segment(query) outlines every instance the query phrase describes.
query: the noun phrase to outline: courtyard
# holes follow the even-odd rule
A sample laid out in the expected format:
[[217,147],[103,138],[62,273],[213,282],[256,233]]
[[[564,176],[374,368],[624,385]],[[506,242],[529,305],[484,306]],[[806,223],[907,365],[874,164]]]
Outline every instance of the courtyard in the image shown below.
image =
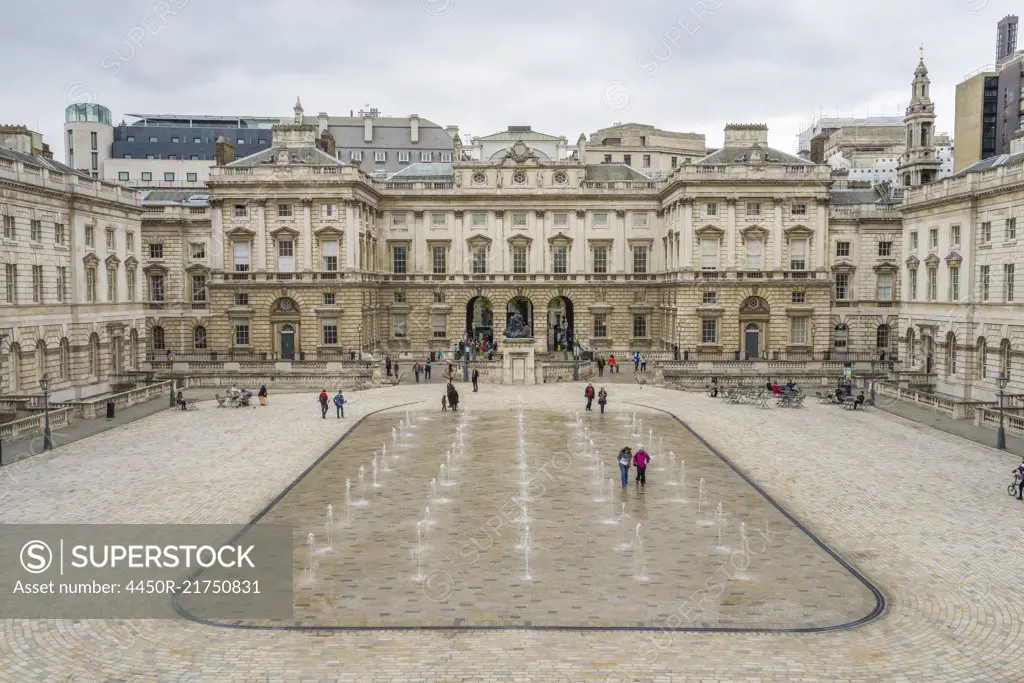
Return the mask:
[[[439,412],[440,386],[407,385],[350,394],[345,420],[321,419],[313,394],[280,394],[258,410],[219,410],[209,401],[193,412],[165,411],[0,470],[0,520],[4,523],[245,523],[294,525],[294,615],[287,623],[208,624],[185,619],[136,621],[3,621],[1,681],[290,681],[527,680],[564,681],[1013,680],[1023,639],[1017,577],[1020,504],[1004,493],[1013,457],[880,411],[863,413],[816,405],[767,412],[751,406],[729,406],[701,395],[614,383],[607,414],[583,412],[582,386],[497,387],[484,384],[476,395],[463,389],[459,412]],[[653,453],[646,487],[620,487],[614,457],[620,446],[641,444]]]

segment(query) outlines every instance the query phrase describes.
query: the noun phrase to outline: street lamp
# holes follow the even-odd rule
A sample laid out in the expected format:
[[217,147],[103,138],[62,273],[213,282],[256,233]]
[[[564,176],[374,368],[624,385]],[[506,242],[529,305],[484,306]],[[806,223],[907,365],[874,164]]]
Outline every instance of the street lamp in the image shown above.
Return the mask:
[[1006,446],[1004,423],[1003,394],[1009,380],[1009,376],[1004,372],[1000,372],[996,380],[999,388],[999,413],[1000,419],[997,437],[997,448],[1005,450]]
[[44,439],[43,450],[51,450],[53,447],[49,418],[48,394],[50,385],[50,380],[47,374],[44,374],[38,381],[40,389],[44,392]]
[[358,345],[358,357],[359,361],[362,361],[362,324],[359,324],[358,329],[359,340]]

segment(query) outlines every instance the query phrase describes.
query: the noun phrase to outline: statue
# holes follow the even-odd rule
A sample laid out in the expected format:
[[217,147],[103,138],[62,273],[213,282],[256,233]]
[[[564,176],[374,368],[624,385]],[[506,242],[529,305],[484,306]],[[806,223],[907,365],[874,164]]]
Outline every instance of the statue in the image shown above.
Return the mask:
[[530,338],[532,334],[530,326],[525,323],[522,314],[518,311],[513,311],[509,319],[507,328],[505,334],[506,337],[515,339],[520,338]]

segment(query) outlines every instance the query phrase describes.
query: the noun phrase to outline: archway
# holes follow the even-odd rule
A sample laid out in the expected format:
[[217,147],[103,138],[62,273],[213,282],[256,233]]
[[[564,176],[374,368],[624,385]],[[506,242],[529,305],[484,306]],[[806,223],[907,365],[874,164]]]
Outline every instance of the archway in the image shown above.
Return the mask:
[[759,324],[751,322],[745,325],[744,332],[744,340],[745,356],[747,360],[752,360],[759,359],[762,347],[761,340],[761,328]]
[[505,336],[511,338],[532,338],[534,334],[533,305],[529,298],[518,296],[508,300],[506,311],[506,321]]
[[548,304],[547,315],[547,345],[548,351],[561,351],[572,348],[575,339],[574,330],[574,308],[573,303],[568,297],[560,296],[551,299]]
[[291,298],[283,297],[274,301],[270,308],[271,339],[279,358],[283,360],[295,360],[298,354],[301,360],[300,317],[300,311],[295,301]]
[[486,296],[474,296],[467,302],[466,311],[466,325],[465,330],[467,339],[475,339],[490,338],[493,342],[493,307],[491,302]]
[[739,310],[739,332],[741,357],[747,359],[758,359],[767,357],[768,345],[767,333],[770,320],[770,307],[768,301],[759,296],[749,296],[742,303]]

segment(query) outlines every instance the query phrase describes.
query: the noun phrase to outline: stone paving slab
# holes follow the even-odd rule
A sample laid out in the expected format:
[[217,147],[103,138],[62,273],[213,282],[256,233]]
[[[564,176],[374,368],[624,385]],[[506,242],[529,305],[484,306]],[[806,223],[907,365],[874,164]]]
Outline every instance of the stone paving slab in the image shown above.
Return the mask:
[[[613,415],[631,401],[673,411],[881,589],[889,601],[884,617],[860,628],[835,632],[791,635],[651,632],[642,634],[516,631],[394,633],[357,631],[328,635],[243,631],[178,621],[3,621],[0,627],[0,681],[401,681],[415,680],[552,681],[1016,681],[1024,642],[1024,600],[1020,595],[1021,504],[1005,495],[1009,466],[988,449],[879,411],[857,413],[810,405],[802,410],[761,410],[747,406],[728,406],[698,394],[615,385],[610,408]],[[321,420],[312,395],[293,395],[257,411],[165,412],[63,447],[0,471],[0,520],[4,522],[241,522],[251,518],[337,440],[356,419]],[[577,384],[526,389],[486,387],[482,393],[463,395],[467,407],[502,409],[523,395],[532,408],[562,412],[581,403]],[[350,416],[419,399],[434,406],[436,389],[402,386],[351,396]]]

